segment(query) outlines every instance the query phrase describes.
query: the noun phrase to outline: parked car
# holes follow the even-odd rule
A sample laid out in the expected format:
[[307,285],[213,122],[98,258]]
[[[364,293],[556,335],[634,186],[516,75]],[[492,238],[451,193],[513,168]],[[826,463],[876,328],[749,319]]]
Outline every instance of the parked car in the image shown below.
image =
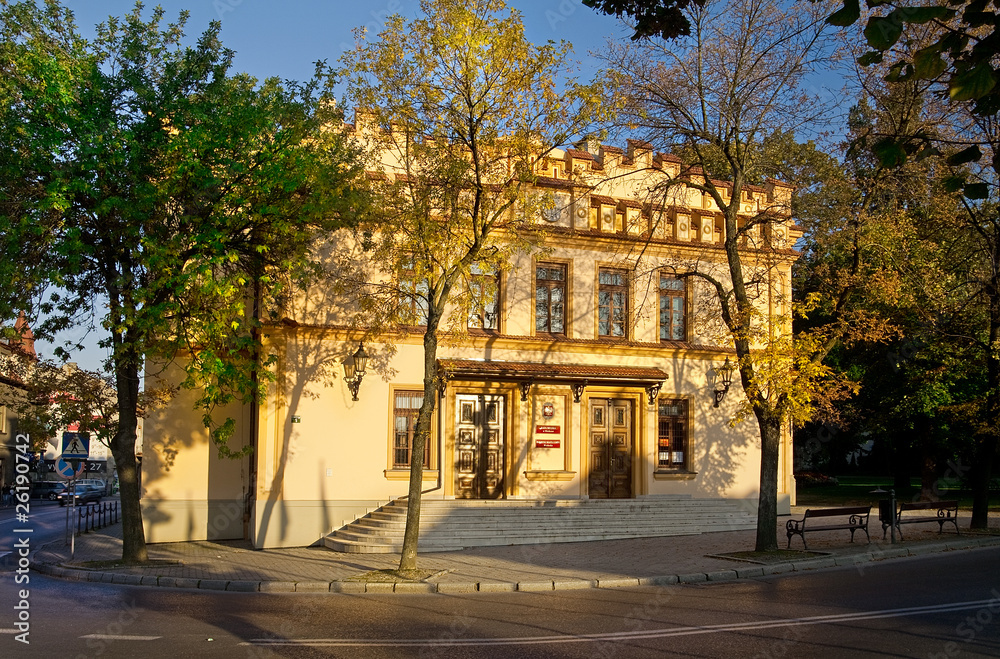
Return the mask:
[[33,484],[31,491],[31,496],[48,500],[56,500],[58,494],[66,489],[65,483],[58,481],[38,481]]
[[101,493],[107,494],[106,484],[104,480],[98,479],[80,479],[76,481],[79,484],[86,484],[95,486],[99,488],[103,492]]
[[[92,484],[78,482],[75,486],[75,505],[79,506],[89,503],[99,503],[104,494],[103,488]],[[56,496],[60,506],[70,505],[71,499],[69,488],[68,488]]]

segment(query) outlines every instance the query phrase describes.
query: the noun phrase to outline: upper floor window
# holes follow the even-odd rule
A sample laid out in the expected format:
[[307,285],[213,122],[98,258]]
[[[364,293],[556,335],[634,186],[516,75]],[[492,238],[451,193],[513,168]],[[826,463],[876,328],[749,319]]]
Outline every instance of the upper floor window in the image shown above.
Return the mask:
[[413,257],[411,256],[404,261],[400,281],[400,307],[405,317],[404,322],[419,326],[426,326],[428,317],[428,306],[429,286],[426,279],[418,279]]
[[669,399],[661,398],[658,402],[658,440],[657,469],[688,469],[687,406],[687,401],[682,399]]
[[623,270],[601,268],[599,272],[598,303],[598,335],[604,337],[625,338],[627,334],[628,302],[628,292],[627,273]]
[[499,288],[500,280],[498,274],[485,272],[478,266],[473,266],[470,278],[470,293],[472,298],[468,320],[468,328],[473,329],[480,329],[494,332],[499,330]]
[[660,340],[684,341],[686,337],[686,300],[685,281],[673,275],[661,273],[659,288],[659,308]]
[[561,264],[545,264],[541,263],[536,265],[535,321],[537,333],[565,334],[566,266]]

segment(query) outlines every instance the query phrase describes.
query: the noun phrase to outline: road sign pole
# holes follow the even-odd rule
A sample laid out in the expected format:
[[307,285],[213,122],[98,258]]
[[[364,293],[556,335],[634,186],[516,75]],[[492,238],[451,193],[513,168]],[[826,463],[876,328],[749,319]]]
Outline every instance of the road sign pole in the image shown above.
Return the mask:
[[71,552],[70,559],[72,562],[75,558],[75,539],[76,531],[75,526],[77,519],[75,511],[76,492],[75,491],[77,479],[76,476],[76,465],[74,465],[74,476],[71,482],[70,493],[71,506],[70,511],[70,542]]

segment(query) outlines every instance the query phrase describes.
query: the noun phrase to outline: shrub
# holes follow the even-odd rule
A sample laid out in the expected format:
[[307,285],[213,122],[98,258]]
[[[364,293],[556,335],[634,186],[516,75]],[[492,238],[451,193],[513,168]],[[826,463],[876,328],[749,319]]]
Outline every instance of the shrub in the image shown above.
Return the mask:
[[813,487],[834,485],[838,485],[838,480],[834,477],[829,476],[816,472],[804,472],[795,474],[796,484],[806,487]]

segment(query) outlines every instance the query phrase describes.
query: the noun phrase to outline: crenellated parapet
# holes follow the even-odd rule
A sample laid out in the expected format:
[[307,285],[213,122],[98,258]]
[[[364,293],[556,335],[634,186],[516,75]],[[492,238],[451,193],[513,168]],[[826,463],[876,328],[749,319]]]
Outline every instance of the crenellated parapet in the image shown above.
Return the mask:
[[[734,200],[734,182],[709,178],[701,167],[690,165],[674,154],[656,152],[651,143],[628,138],[625,148],[592,142],[547,152],[534,163],[535,178],[532,184],[538,194],[551,196],[551,202],[540,216],[539,223],[550,227],[610,236],[617,235],[665,242],[720,247],[725,243],[727,230],[723,207],[735,207],[742,246],[747,249],[764,248],[789,252],[803,233],[790,216],[793,186],[771,178],[762,185],[743,184]],[[369,176],[374,180],[402,181],[411,180],[413,169],[405,165],[401,149],[410,139],[425,143],[431,138],[407,136],[396,130],[379,130],[370,119],[360,115],[344,128],[369,145],[378,144],[379,161],[373,163]],[[490,187],[518,184],[511,167],[496,169]]]
[[603,144],[553,151],[539,162],[535,186],[554,197],[554,210],[543,217],[552,226],[603,234],[621,234],[665,241],[720,246],[725,242],[726,222],[719,200],[726,206],[736,205],[739,227],[745,237],[744,246],[790,249],[803,233],[792,221],[790,211],[793,186],[771,178],[763,185],[743,184],[738,199],[733,199],[733,182],[706,178],[703,168],[687,165],[676,155],[655,152],[649,143],[630,139],[626,149]]

